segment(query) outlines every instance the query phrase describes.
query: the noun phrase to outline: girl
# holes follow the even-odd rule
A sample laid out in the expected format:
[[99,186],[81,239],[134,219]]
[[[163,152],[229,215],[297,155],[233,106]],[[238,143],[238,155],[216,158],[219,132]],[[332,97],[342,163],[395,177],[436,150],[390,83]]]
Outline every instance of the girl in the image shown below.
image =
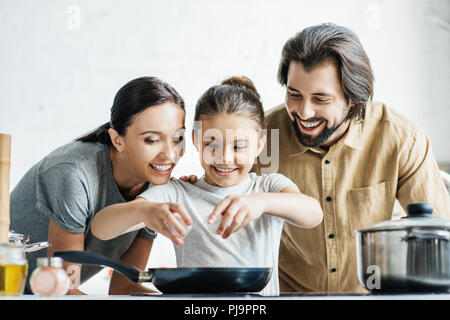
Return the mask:
[[[52,245],[47,251],[47,255],[51,257],[55,250],[85,250],[100,253],[123,261],[141,268],[145,268],[152,243],[155,234],[144,230],[136,231],[110,241],[100,241],[91,234],[90,223],[97,212],[108,205],[124,202],[135,198],[151,185],[168,183],[171,171],[183,153],[184,122],[185,116],[184,102],[176,90],[166,83],[154,77],[144,77],[130,81],[117,92],[111,110],[110,121],[91,133],[55,150],[28,171],[11,193],[11,228],[18,232],[31,235],[32,239],[36,241],[49,240]],[[145,287],[133,284],[122,276],[114,273],[109,290],[110,294],[125,294],[138,291],[149,291]],[[81,270],[81,283],[85,281],[98,272],[100,268],[88,266],[72,268],[71,264],[65,264],[69,270]],[[29,254],[29,276],[35,267],[37,257],[46,255],[42,250]],[[74,287],[69,294],[83,294]],[[28,287],[26,293],[31,293]]]
[[[246,78],[230,78],[218,86],[213,86],[202,95],[196,106],[193,142],[201,156],[201,163],[205,173],[203,177],[193,184],[178,180],[146,190],[135,201],[106,207],[95,217],[92,227],[93,234],[101,239],[108,239],[144,226],[168,236],[176,243],[175,250],[178,267],[273,267],[274,273],[269,283],[261,293],[265,295],[279,295],[278,276],[278,249],[284,220],[303,228],[312,228],[322,221],[322,211],[318,202],[314,199],[300,193],[297,187],[287,178],[280,174],[274,174],[258,176],[254,173],[249,173],[256,158],[262,150],[266,139],[262,132],[264,120],[263,108],[258,94],[252,82]],[[190,227],[189,234],[183,224]]]

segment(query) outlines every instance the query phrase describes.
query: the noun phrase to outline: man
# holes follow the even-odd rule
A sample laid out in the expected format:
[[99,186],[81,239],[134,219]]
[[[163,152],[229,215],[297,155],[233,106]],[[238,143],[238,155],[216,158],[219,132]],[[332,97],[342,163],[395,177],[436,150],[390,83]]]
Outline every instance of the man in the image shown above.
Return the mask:
[[[391,219],[395,198],[405,208],[411,202],[429,202],[434,206],[434,214],[450,219],[450,201],[431,150],[430,142],[418,127],[383,104],[372,101],[373,93],[373,75],[369,60],[357,36],[347,28],[328,23],[307,28],[290,39],[283,48],[278,77],[280,83],[286,87],[285,104],[269,111],[266,115],[266,127],[269,136],[273,129],[279,129],[279,172],[286,175],[296,183],[302,192],[319,200],[324,213],[323,223],[307,231],[285,223],[280,250],[279,271],[281,292],[362,293],[366,292],[357,280],[355,231],[378,222]],[[262,164],[253,168],[259,173],[264,173]],[[274,150],[268,137],[268,150]]]

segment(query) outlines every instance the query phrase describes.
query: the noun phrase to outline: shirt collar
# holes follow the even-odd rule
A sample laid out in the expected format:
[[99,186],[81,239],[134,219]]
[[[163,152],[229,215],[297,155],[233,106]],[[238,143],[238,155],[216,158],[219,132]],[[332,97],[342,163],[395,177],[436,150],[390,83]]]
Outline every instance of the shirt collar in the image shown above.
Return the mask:
[[352,119],[349,128],[346,134],[345,134],[343,138],[346,145],[352,148],[357,150],[361,150],[362,148],[362,130],[363,120]]

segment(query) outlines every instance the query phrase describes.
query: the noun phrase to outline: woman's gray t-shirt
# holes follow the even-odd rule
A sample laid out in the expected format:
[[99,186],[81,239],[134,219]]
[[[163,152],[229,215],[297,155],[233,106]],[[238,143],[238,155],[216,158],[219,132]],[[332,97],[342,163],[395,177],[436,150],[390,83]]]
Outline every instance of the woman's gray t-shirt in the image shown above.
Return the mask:
[[[48,228],[50,219],[65,230],[74,233],[84,233],[85,240],[84,245],[85,250],[102,254],[117,259],[129,248],[136,236],[152,239],[156,236],[143,229],[129,233],[108,241],[102,241],[93,236],[90,231],[90,224],[95,214],[106,206],[126,201],[121,194],[115,182],[111,165],[108,146],[100,143],[78,142],[67,144],[53,151],[30,169],[23,177],[11,193],[10,211],[11,215],[11,230],[31,236],[31,242],[47,241],[48,237]],[[46,249],[28,254],[28,261],[29,265],[28,278],[36,266],[36,258],[46,256]],[[93,266],[83,266],[81,273],[81,284],[96,273],[102,268]]]
[[278,255],[283,219],[269,214],[264,214],[258,219],[249,223],[226,239],[215,233],[220,221],[220,217],[212,226],[206,222],[208,218],[217,204],[227,196],[232,195],[250,194],[264,192],[279,192],[288,186],[296,186],[293,182],[281,174],[258,175],[250,172],[247,179],[238,185],[227,187],[219,187],[210,185],[201,178],[194,184],[184,182],[180,180],[172,180],[164,185],[153,186],[138,196],[153,202],[173,202],[182,205],[193,220],[192,226],[184,241],[184,245],[180,246],[174,245],[177,263],[177,267],[273,267],[272,277],[265,289],[259,292],[263,295],[279,295],[278,268]]

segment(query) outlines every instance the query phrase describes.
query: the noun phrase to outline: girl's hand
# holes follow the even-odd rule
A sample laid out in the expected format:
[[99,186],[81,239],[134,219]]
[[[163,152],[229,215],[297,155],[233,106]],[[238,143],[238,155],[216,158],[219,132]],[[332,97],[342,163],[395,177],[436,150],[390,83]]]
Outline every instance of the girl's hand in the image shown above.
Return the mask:
[[263,201],[258,201],[257,197],[254,193],[253,195],[240,195],[228,196],[219,202],[208,219],[208,224],[213,224],[219,216],[223,216],[216,233],[221,234],[224,239],[228,238],[233,233],[237,231],[242,227],[246,225],[251,221],[258,219],[264,212]]
[[183,239],[187,234],[186,226],[191,226],[192,221],[189,215],[181,205],[174,203],[158,203],[148,202],[148,206],[144,213],[144,221],[145,225],[154,231],[162,234],[170,239],[179,246],[183,245]]

